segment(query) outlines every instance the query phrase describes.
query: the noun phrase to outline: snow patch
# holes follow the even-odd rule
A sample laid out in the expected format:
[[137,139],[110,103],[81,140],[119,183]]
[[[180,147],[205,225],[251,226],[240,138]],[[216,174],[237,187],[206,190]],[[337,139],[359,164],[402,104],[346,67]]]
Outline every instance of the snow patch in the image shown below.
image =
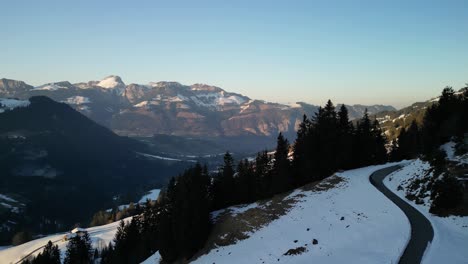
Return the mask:
[[30,101],[28,100],[20,100],[14,99],[0,98],[0,113],[2,113],[6,111],[7,110],[12,110],[19,107],[26,107],[30,105]]
[[32,89],[37,91],[40,90],[56,91],[60,89],[68,89],[67,87],[58,85],[59,84],[52,83],[48,83],[50,84],[45,84],[34,88]]
[[64,102],[68,104],[78,105],[91,103],[91,100],[89,98],[81,96],[75,96],[67,98]]
[[462,164],[468,164],[468,155],[458,156],[455,155],[455,149],[456,143],[454,142],[448,142],[448,143],[441,145],[440,149],[444,151],[446,153],[447,157],[448,160],[456,162]]
[[160,263],[161,259],[161,257],[159,253],[160,252],[156,252],[156,253],[141,263],[142,264],[153,264]]
[[14,199],[2,194],[0,194],[0,199],[2,199],[2,200],[14,203],[18,203],[19,202]]
[[157,200],[161,191],[160,189],[155,189],[150,191],[149,190],[148,194],[144,195],[139,201],[140,204],[144,203],[148,200],[155,201],[153,200]]

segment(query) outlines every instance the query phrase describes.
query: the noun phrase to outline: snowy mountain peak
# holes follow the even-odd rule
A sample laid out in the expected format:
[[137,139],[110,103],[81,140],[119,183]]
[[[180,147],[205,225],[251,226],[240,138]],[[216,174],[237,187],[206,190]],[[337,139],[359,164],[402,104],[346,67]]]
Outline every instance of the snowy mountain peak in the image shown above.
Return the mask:
[[120,88],[124,88],[125,86],[125,84],[119,76],[111,75],[102,80],[98,83],[96,84],[99,86],[108,89]]

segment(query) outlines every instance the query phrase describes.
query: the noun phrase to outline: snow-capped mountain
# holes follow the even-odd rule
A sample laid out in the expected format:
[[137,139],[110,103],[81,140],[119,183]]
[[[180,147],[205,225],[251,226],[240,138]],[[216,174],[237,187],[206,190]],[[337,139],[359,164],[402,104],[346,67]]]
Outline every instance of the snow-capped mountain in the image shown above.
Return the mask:
[[[119,134],[126,135],[149,136],[156,134],[164,134],[190,136],[243,136],[247,135],[264,136],[273,136],[280,132],[293,136],[304,114],[312,116],[319,107],[305,103],[279,104],[256,100],[240,94],[228,92],[218,87],[205,84],[183,85],[177,82],[151,82],[147,84],[126,84],[119,76],[111,75],[101,80],[84,82],[73,84],[65,81],[50,83],[34,87],[20,81],[0,79],[0,97],[25,99],[37,95],[45,95],[57,101],[66,103],[95,121],[108,127]],[[396,110],[392,107],[379,105],[371,106],[354,105],[348,107],[351,119],[361,117],[366,107],[371,115],[384,110]]]

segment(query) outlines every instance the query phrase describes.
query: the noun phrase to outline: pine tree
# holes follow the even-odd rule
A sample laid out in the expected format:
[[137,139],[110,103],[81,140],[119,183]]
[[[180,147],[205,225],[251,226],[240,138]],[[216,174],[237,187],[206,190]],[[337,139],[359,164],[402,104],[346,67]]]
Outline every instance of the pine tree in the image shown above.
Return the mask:
[[202,246],[206,239],[210,228],[210,210],[209,191],[210,179],[206,169],[203,168],[199,163],[193,167],[187,170],[176,179],[171,181],[166,192],[163,196],[160,217],[160,228],[159,232],[160,240],[160,254],[165,262],[173,262],[179,259],[188,259]]
[[311,121],[304,114],[303,119],[299,127],[297,134],[296,140],[293,147],[293,160],[292,165],[294,177],[293,184],[294,182],[294,186],[298,187],[308,182],[310,179],[311,164],[309,158],[310,154],[309,153],[308,143],[311,126]]
[[255,160],[255,166],[254,173],[255,191],[256,195],[255,199],[264,199],[270,195],[271,183],[272,172],[271,163],[271,159],[266,150],[265,151],[259,152]]
[[246,203],[255,201],[255,178],[253,168],[249,161],[246,159],[239,161],[237,168],[236,187],[236,191],[238,198],[238,203]]
[[391,143],[391,149],[390,153],[389,160],[393,162],[399,161],[403,159],[400,154],[400,149],[398,143],[398,139],[393,139]]
[[101,251],[100,255],[101,257],[100,264],[110,264],[114,263],[112,261],[114,254],[114,248],[112,243],[110,241],[108,245],[108,246],[103,248]]
[[457,180],[454,176],[445,172],[441,179],[435,181],[432,187],[431,194],[431,198],[433,201],[429,212],[443,214],[446,209],[450,209],[455,208],[460,205],[463,200],[463,190]]
[[23,261],[22,264],[59,264],[61,263],[60,258],[60,250],[59,250],[57,245],[53,245],[53,244],[50,240],[46,245],[42,252],[37,255],[37,257],[36,257],[31,260]]
[[154,204],[148,199],[144,207],[143,216],[144,220],[142,226],[142,238],[145,249],[145,255],[151,255],[155,253],[159,248],[159,234],[160,216],[159,218],[160,212],[160,206],[158,202]]
[[228,151],[224,156],[224,164],[219,170],[218,176],[215,178],[213,187],[214,197],[213,201],[214,205],[214,209],[220,209],[235,204],[237,199],[236,197],[237,195],[233,186],[235,186],[234,172],[234,161],[232,156]]
[[274,157],[272,176],[271,193],[274,194],[280,193],[290,189],[292,185],[290,174],[290,162],[288,158],[289,150],[289,145],[288,140],[283,137],[282,133],[280,133],[277,140],[277,145]]
[[174,200],[176,184],[176,178],[171,178],[167,187],[166,191],[162,194],[160,220],[159,237],[159,241],[161,241],[159,252],[163,260],[170,263],[176,260],[178,256],[174,232],[173,219],[175,216]]
[[338,125],[337,127],[338,131],[338,137],[337,142],[338,140],[337,154],[336,152],[337,158],[337,169],[348,169],[352,168],[353,145],[352,140],[353,142],[353,135],[354,129],[352,124],[349,120],[348,111],[345,105],[342,104],[338,113],[338,121],[337,119]]
[[375,119],[372,125],[373,145],[374,146],[373,155],[374,159],[372,163],[368,164],[380,164],[384,163],[388,161],[387,150],[386,148],[387,140],[382,131],[380,127],[379,122]]
[[355,167],[360,167],[367,166],[373,164],[381,163],[384,158],[386,158],[385,142],[385,138],[382,136],[382,132],[377,121],[372,122],[369,117],[368,113],[366,108],[363,118],[359,120],[356,133],[355,142],[354,148],[356,152],[355,159]]
[[90,264],[93,262],[92,258],[93,254],[93,250],[91,246],[91,241],[88,233],[86,233],[82,236],[75,235],[77,236],[72,237],[67,245],[66,256],[65,254],[64,264]]
[[315,148],[316,153],[314,159],[316,163],[316,168],[320,180],[336,171],[338,167],[337,161],[338,143],[338,125],[337,114],[334,105],[329,99],[322,111],[319,111],[315,119],[315,134],[314,136],[316,141]]
[[416,158],[416,156],[422,152],[421,133],[415,121],[413,121],[408,129],[402,128],[402,129],[398,138],[398,148],[396,149],[398,152],[394,154],[401,159],[411,159]]

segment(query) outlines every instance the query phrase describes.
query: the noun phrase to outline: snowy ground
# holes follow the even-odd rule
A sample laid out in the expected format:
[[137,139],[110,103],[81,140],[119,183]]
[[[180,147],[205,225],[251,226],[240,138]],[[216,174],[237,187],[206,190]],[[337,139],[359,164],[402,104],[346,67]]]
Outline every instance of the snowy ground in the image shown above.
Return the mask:
[[[264,225],[255,231],[247,233],[248,238],[226,246],[220,246],[199,257],[193,263],[369,263],[396,263],[405,248],[410,236],[410,226],[406,217],[400,209],[369,183],[369,176],[373,172],[388,165],[373,166],[337,174],[344,180],[335,187],[327,190],[318,191],[297,190],[284,199],[292,198],[297,201],[290,207],[288,212],[275,220]],[[255,203],[241,207],[231,207],[230,212],[238,218],[261,205]],[[290,250],[305,251],[296,255],[283,255]],[[313,239],[317,240],[318,244],[313,245]],[[230,235],[220,233],[221,237]]]
[[[4,264],[15,263],[25,256],[33,252],[33,255],[37,255],[38,253],[42,252],[42,247],[46,245],[48,241],[51,241],[58,245],[61,251],[63,260],[66,249],[67,242],[63,238],[67,233],[62,233],[58,234],[52,235],[43,238],[34,240],[24,244],[14,247],[7,248],[0,251],[0,263]],[[87,230],[92,240],[93,248],[97,248],[100,249],[108,244],[114,238],[119,222],[115,222],[107,225],[89,228]],[[130,221],[131,217],[124,220],[126,221]]]
[[456,156],[455,153],[455,147],[456,143],[452,142],[449,142],[439,147],[446,152],[448,160],[456,162],[460,164],[468,164],[468,154],[466,154],[462,156]]
[[138,203],[143,204],[141,203],[145,203],[147,200],[151,200],[153,201],[158,199],[159,195],[161,190],[159,189],[155,189],[150,191],[140,199]]
[[142,264],[156,264],[160,262],[161,258],[158,252],[156,252],[156,253],[141,263]]
[[[430,203],[426,200],[424,204],[417,204],[405,198],[405,191],[408,180],[414,177],[420,177],[429,168],[429,164],[420,160],[415,160],[405,167],[389,176],[384,181],[386,186],[415,207],[429,219],[434,229],[434,239],[432,244],[426,252],[423,261],[424,264],[433,264],[446,263],[457,264],[468,263],[468,217],[459,217],[455,216],[445,217],[439,217],[429,213]],[[400,184],[403,188],[398,190]],[[444,145],[444,149],[450,147]],[[453,160],[453,156],[448,158]]]
[[[139,201],[136,203],[134,204],[138,204],[137,203],[141,205],[145,204],[148,199],[152,201],[154,201],[158,199],[161,189],[154,189],[149,191],[145,194],[145,195],[141,197]],[[129,207],[131,205],[129,204],[123,204],[125,205],[120,205],[116,207],[120,210],[123,210]],[[111,212],[113,209],[111,208],[106,210],[107,212]]]
[[[49,240],[55,243],[56,242],[62,253],[62,257],[65,252],[67,242],[62,239],[68,233],[61,233],[59,234],[52,235],[39,239],[14,247],[0,247],[0,264],[15,263],[24,256],[43,246],[45,246]],[[117,230],[119,222],[115,222],[107,225],[89,228],[87,229],[91,237],[93,243],[93,247],[100,249],[104,246],[107,246],[110,241],[112,241]],[[143,196],[139,201],[139,203],[144,204],[147,199],[155,200],[159,197],[160,189],[153,189]],[[5,199],[12,199],[8,197],[0,194],[0,198]],[[43,251],[41,249],[34,253],[35,255]],[[125,221],[130,221],[131,218],[126,218]],[[122,207],[128,207],[128,205],[123,205]]]

